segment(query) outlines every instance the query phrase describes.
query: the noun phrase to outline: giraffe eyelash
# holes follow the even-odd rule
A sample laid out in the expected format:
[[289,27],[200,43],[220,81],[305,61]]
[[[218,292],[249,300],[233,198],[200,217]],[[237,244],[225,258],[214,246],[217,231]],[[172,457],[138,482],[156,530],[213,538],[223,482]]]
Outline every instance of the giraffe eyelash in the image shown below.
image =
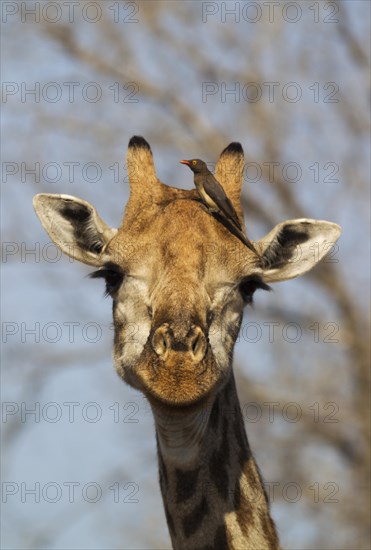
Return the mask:
[[106,287],[105,296],[111,296],[117,291],[123,280],[124,274],[116,269],[108,268],[102,268],[90,274],[89,277],[94,279],[99,278],[103,278],[106,283]]
[[260,289],[270,291],[273,289],[263,281],[260,277],[254,276],[250,276],[243,280],[239,285],[239,290],[246,304],[253,304],[253,296],[256,290]]

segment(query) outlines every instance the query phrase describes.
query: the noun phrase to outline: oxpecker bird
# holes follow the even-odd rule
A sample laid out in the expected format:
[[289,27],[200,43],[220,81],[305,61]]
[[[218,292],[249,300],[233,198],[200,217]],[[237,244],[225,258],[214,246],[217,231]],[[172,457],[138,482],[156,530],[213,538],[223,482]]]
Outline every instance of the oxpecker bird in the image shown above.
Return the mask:
[[212,212],[220,214],[234,225],[239,231],[243,231],[237,214],[231,202],[227,196],[222,186],[208,169],[206,163],[199,159],[193,159],[191,160],[181,160],[180,163],[187,165],[194,173],[194,183],[199,194],[202,200],[205,204]]

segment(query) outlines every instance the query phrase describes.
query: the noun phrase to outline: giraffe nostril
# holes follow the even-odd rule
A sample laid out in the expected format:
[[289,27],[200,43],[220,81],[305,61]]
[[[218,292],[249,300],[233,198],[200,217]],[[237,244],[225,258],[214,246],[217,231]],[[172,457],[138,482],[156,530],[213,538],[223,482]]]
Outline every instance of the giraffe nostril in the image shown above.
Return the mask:
[[200,362],[204,357],[206,353],[207,347],[207,341],[204,333],[200,327],[197,326],[193,327],[193,332],[190,349],[192,353],[194,361]]
[[200,338],[198,334],[193,342],[192,347],[192,351],[195,355],[196,353],[199,345],[200,339]]
[[152,338],[152,346],[157,355],[164,358],[166,355],[166,353],[170,347],[170,340],[168,331],[169,329],[168,325],[164,325],[157,329],[154,334]]

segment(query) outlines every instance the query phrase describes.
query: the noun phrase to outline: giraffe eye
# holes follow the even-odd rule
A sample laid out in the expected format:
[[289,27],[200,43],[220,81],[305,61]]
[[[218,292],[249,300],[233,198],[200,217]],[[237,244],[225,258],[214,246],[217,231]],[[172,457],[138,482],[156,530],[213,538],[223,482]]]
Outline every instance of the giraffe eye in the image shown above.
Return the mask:
[[239,288],[241,294],[243,299],[246,304],[252,304],[254,294],[257,289],[270,290],[272,289],[258,277],[251,276],[245,279],[240,283]]
[[197,164],[197,161],[196,160],[192,160],[192,164],[195,165]]
[[104,278],[106,283],[106,296],[111,295],[117,291],[123,280],[124,274],[116,270],[104,268],[90,274],[90,278]]
[[253,295],[257,289],[256,285],[252,282],[245,282],[240,285],[240,291],[242,296],[245,303],[248,304],[252,303]]

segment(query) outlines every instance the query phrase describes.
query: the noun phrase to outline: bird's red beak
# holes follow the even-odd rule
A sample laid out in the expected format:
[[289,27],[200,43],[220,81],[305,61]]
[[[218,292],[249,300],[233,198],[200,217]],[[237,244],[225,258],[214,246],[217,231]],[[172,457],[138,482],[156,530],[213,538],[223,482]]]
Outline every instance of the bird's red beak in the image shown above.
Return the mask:
[[180,160],[179,162],[186,165],[190,166],[190,162],[187,160]]

